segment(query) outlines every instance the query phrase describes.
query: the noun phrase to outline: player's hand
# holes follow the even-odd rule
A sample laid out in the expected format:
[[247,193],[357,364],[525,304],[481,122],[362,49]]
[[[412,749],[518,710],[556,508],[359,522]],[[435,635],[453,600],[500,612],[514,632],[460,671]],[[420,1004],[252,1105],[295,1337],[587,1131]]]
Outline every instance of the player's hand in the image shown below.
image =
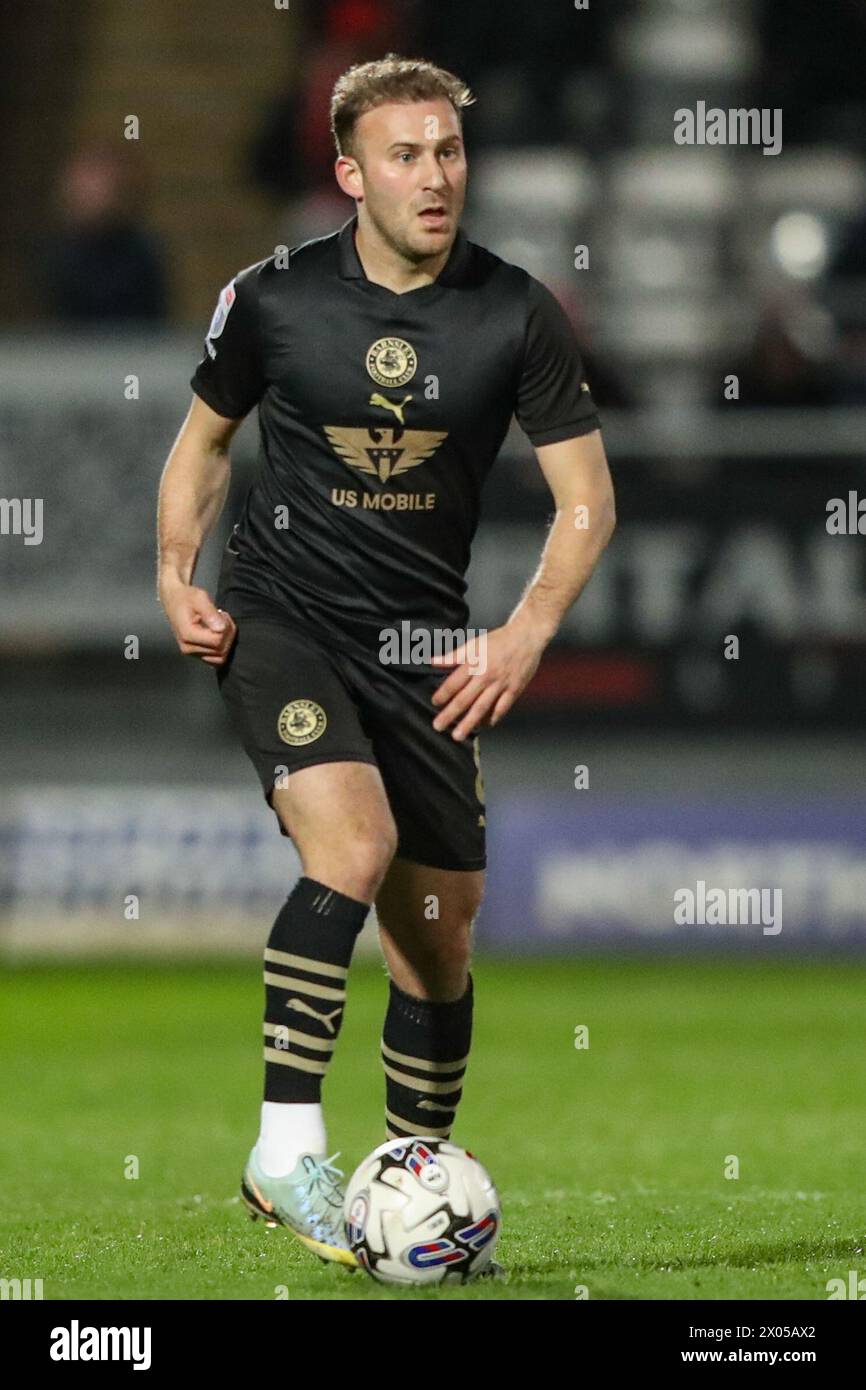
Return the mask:
[[160,598],[181,652],[186,655],[197,657],[207,664],[220,667],[227,659],[237,635],[237,625],[226,611],[217,609],[205,590],[186,584],[168,584],[160,587]]
[[441,731],[453,726],[452,737],[460,742],[479,727],[493,726],[503,718],[534,675],[547,640],[518,621],[473,638],[447,655],[432,658],[432,665],[453,668],[432,697],[439,711],[433,721],[433,729]]

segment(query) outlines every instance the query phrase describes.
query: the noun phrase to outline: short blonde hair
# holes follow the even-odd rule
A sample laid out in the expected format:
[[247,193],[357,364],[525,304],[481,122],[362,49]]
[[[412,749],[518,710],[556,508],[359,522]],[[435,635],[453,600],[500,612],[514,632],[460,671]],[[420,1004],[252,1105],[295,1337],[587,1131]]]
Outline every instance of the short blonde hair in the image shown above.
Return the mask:
[[384,58],[350,67],[336,82],[331,99],[331,126],[338,155],[355,157],[354,131],[357,121],[361,115],[385,103],[411,103],[444,98],[451,103],[460,121],[462,109],[473,103],[475,99],[468,86],[454,74],[423,59],[407,59],[390,52]]

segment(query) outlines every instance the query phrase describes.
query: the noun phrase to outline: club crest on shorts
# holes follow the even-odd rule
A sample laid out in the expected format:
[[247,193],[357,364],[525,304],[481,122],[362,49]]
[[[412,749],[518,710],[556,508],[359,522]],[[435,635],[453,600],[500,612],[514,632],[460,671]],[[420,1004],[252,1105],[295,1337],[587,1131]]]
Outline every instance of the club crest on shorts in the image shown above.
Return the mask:
[[277,725],[280,738],[288,745],[299,746],[310,744],[322,735],[327,725],[327,719],[324,711],[320,705],[314,701],[303,698],[288,703],[280,712]]
[[385,337],[375,341],[367,351],[366,366],[368,373],[375,382],[382,386],[398,387],[407,383],[415,374],[418,364],[417,354],[411,345],[404,340],[394,337]]

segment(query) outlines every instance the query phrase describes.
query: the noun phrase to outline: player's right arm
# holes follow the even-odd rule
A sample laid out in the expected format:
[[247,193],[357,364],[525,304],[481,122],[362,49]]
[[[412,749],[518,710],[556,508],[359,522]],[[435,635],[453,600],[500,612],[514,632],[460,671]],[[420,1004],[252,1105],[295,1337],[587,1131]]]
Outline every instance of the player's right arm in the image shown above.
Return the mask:
[[217,609],[206,591],[193,585],[195,567],[203,542],[216,524],[225,502],[230,478],[229,443],[245,417],[261,399],[265,390],[259,326],[257,272],[268,262],[261,262],[241,272],[221,291],[205,341],[205,352],[190,381],[194,392],[192,405],[165,466],[159,493],[159,596],[181,651],[216,667],[224,664],[235,640],[236,626],[229,615]]
[[165,465],[159,491],[158,514],[159,549],[158,595],[182,653],[200,658],[208,665],[221,666],[229,655],[237,631],[229,614],[216,608],[207,592],[192,583],[201,546],[216,524],[225,502],[230,478],[230,442],[244,417],[232,419],[220,415],[194,394],[191,407]]

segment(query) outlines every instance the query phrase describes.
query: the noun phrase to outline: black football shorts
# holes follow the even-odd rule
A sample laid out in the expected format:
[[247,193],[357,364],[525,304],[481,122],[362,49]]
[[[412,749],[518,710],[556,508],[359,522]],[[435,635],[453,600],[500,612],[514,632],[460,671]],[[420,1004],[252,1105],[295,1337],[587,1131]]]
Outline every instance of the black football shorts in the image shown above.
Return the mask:
[[274,786],[304,767],[334,761],[360,761],[379,767],[398,832],[397,856],[425,865],[447,869],[474,870],[486,867],[486,840],[483,789],[477,736],[455,742],[451,728],[438,732],[431,726],[438,709],[430,700],[448,672],[397,672],[371,658],[359,659],[323,646],[312,636],[276,616],[235,617],[239,633],[227,663],[216,670],[220,691],[245,749],[255,767],[269,804]]

